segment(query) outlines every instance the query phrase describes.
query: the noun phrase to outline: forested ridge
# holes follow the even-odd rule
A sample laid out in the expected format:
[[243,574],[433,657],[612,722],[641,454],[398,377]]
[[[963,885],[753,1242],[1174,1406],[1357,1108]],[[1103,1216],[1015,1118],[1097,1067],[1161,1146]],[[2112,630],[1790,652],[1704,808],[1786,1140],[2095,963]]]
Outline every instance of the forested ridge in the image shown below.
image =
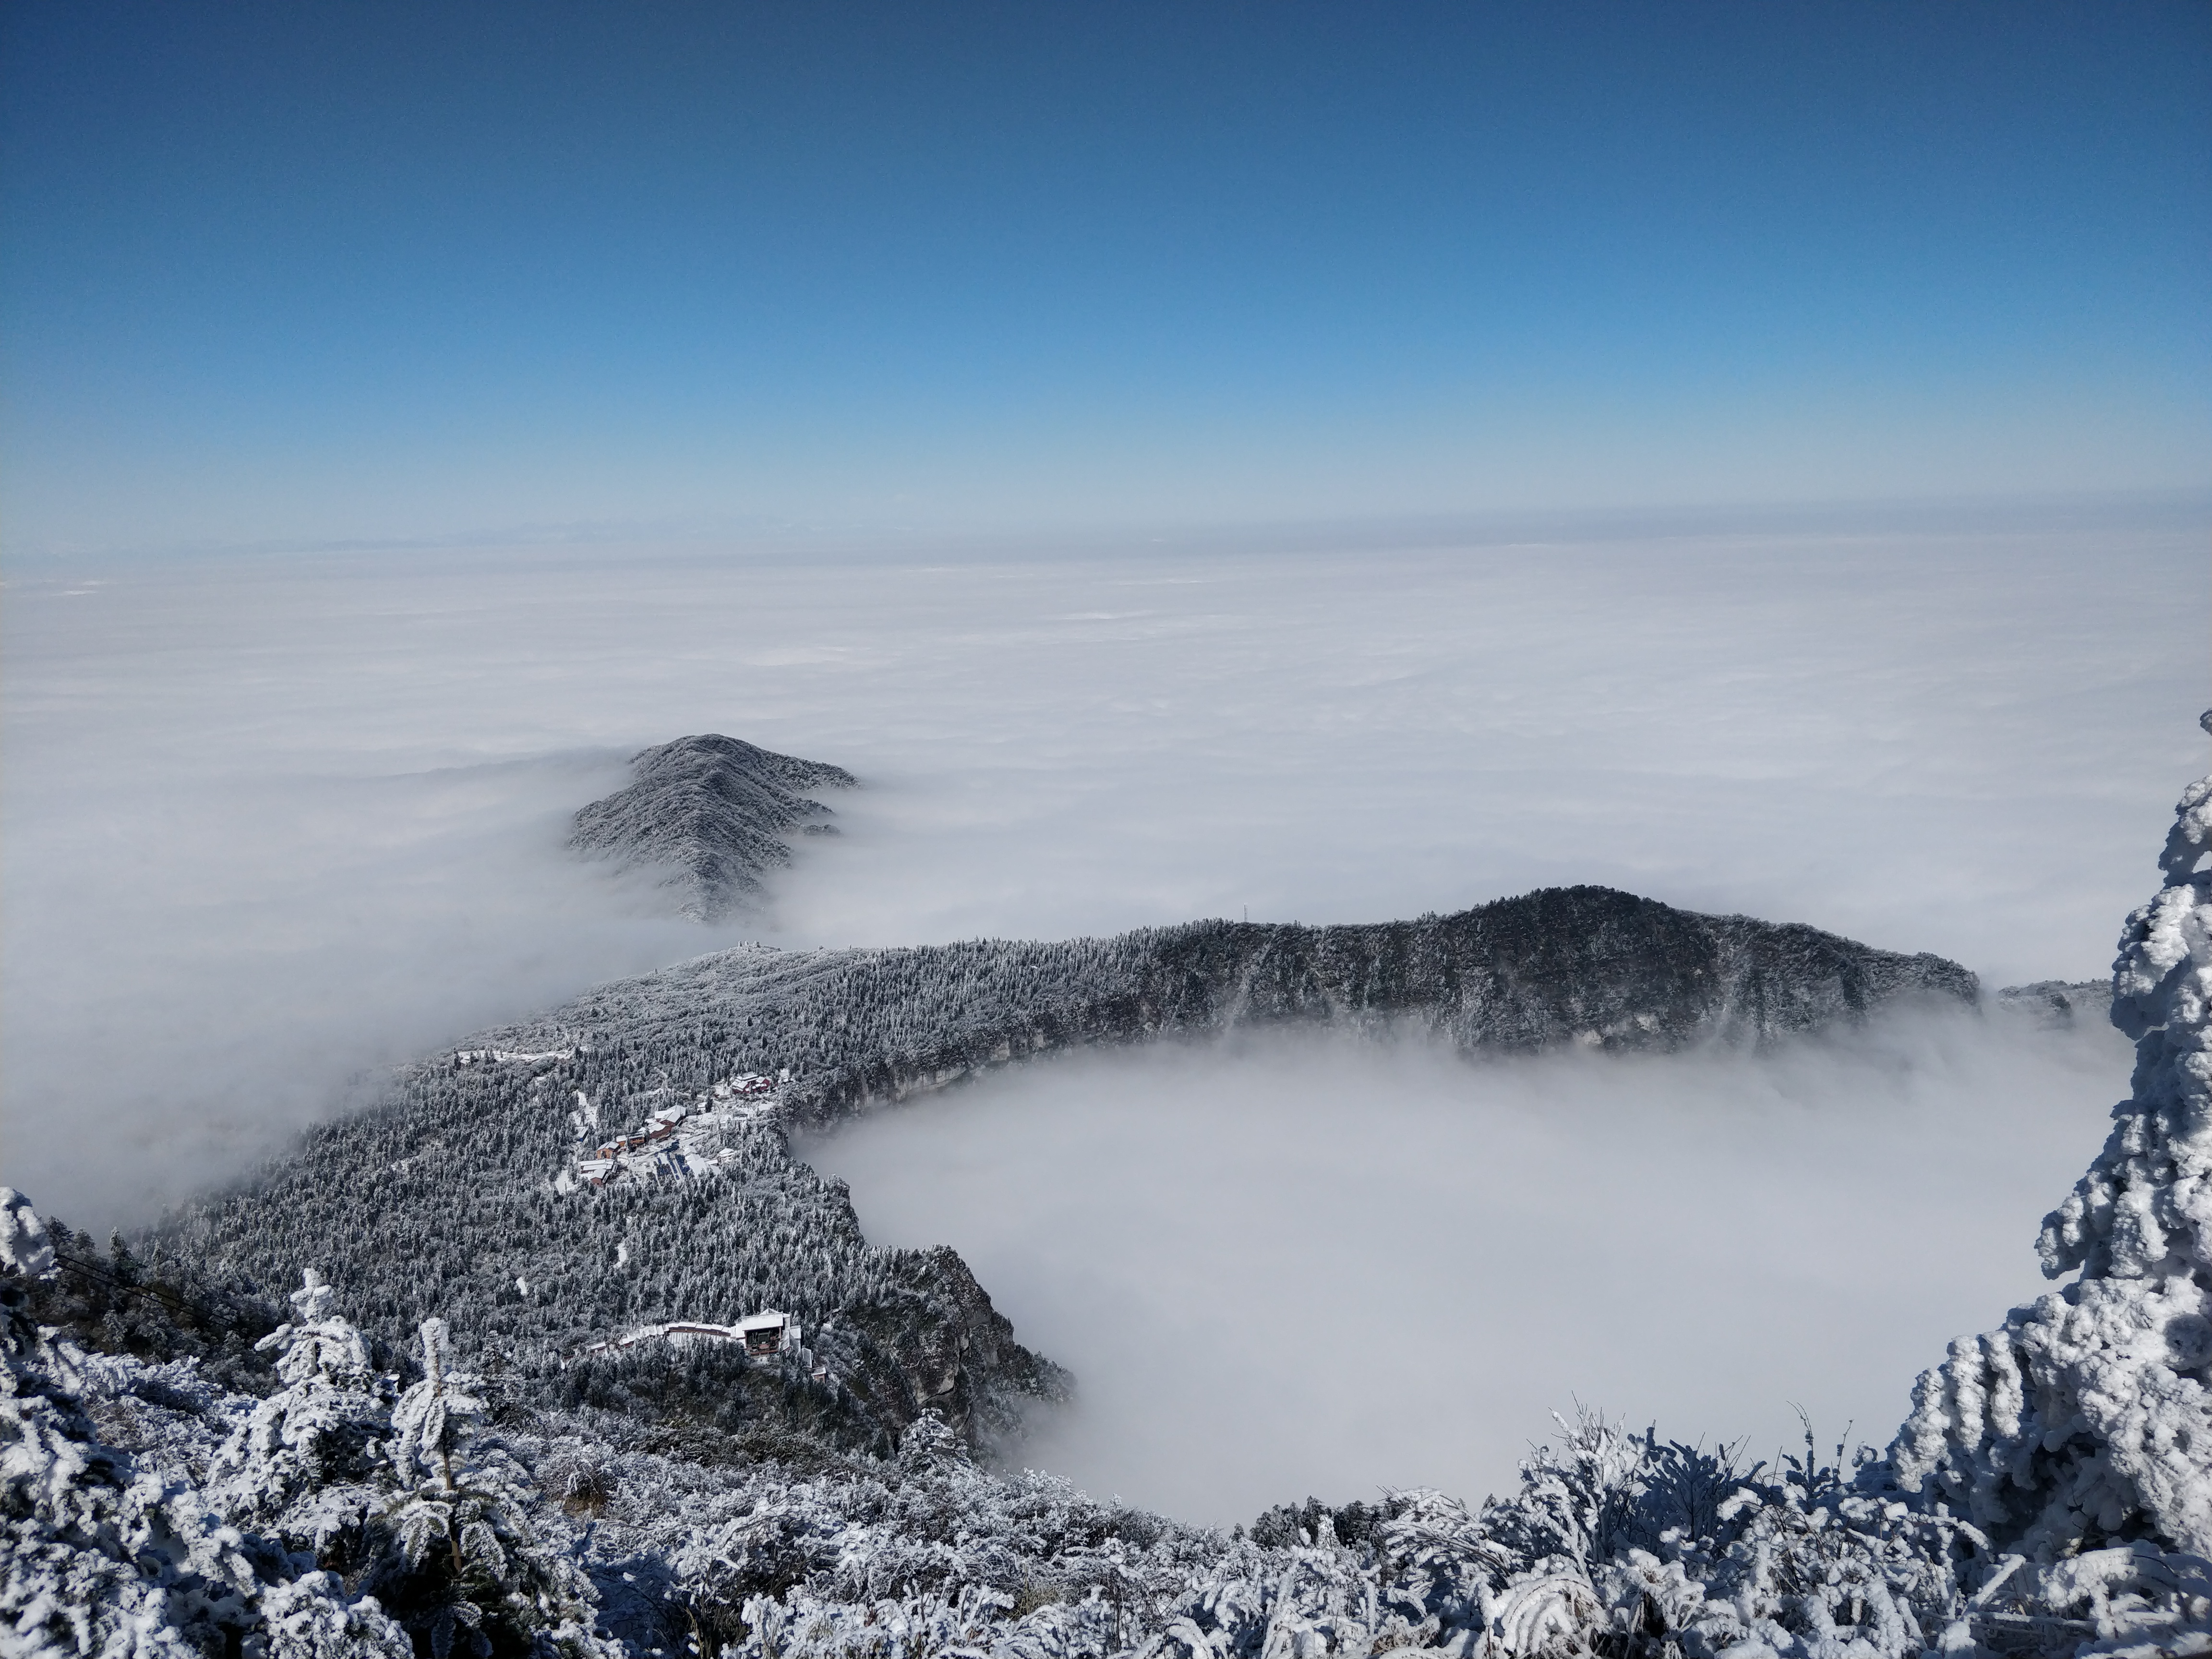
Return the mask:
[[716,918],[763,896],[763,877],[792,860],[787,836],[835,834],[831,810],[808,792],[854,787],[856,781],[841,767],[772,752],[716,733],[683,738],[644,750],[633,757],[630,785],[580,810],[573,823],[570,845],[579,852],[628,864],[656,866],[678,912],[699,921]]
[[[1059,1393],[1066,1379],[1020,1346],[955,1254],[870,1248],[842,1187],[790,1159],[781,1126],[857,1109],[1048,1049],[1297,1021],[1370,1031],[1421,1030],[1466,1049],[1521,1051],[1566,1042],[1632,1049],[1771,1041],[1914,994],[1971,1000],[1973,977],[1942,958],[1889,954],[1808,928],[1696,915],[1609,890],[1577,887],[1401,924],[1323,928],[1215,922],[1056,943],[985,941],[909,950],[786,952],[750,946],[601,988],[537,1022],[481,1035],[454,1054],[408,1070],[382,1109],[323,1126],[250,1182],[185,1208],[154,1237],[151,1247],[274,1296],[308,1264],[325,1273],[364,1330],[392,1343],[436,1311],[546,1400],[574,1391],[574,1353],[629,1326],[687,1319],[726,1323],[769,1306],[795,1313],[817,1338],[830,1377],[804,1380],[805,1420],[887,1444],[927,1402],[980,1444],[1009,1423],[1020,1395]],[[580,1146],[579,1109],[610,1131],[732,1076],[789,1072],[781,1119],[724,1131],[711,1175],[562,1190]]]
[[1973,1001],[1974,975],[1941,957],[1887,952],[1806,927],[1697,915],[1612,889],[1549,889],[1447,915],[1380,925],[1322,927],[1208,921],[1061,942],[975,941],[915,949],[779,952],[754,947],[717,954],[600,988],[543,1018],[487,1034],[481,1041],[520,1048],[552,1045],[587,1033],[651,1052],[686,1087],[730,1071],[790,1066],[799,1076],[793,1115],[813,1120],[938,1086],[977,1070],[1052,1049],[1284,1023],[1310,1023],[1365,1032],[1421,1032],[1465,1051],[1527,1052],[1571,1042],[1614,1050],[1670,1050],[1707,1041],[1754,1045],[1863,1016],[1900,997]]

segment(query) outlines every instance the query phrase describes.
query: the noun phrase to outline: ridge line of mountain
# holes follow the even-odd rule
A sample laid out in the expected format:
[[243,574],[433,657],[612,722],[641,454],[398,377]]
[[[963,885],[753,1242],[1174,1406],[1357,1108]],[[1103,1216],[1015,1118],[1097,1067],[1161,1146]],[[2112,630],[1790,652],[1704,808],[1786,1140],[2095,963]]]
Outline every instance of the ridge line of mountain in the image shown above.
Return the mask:
[[813,1028],[789,1053],[752,1053],[748,1068],[790,1066],[797,1075],[789,1115],[815,1122],[940,1086],[981,1069],[1064,1048],[1270,1024],[1318,1023],[1367,1032],[1416,1031],[1464,1051],[1529,1052],[1568,1043],[1601,1049],[1668,1051],[1709,1041],[1758,1046],[1832,1024],[1856,1022],[1880,1006],[1913,995],[1975,1002],[1978,977],[1939,955],[1888,952],[1805,925],[1691,912],[1603,886],[1544,889],[1455,913],[1403,921],[1319,926],[1204,921],[1061,941],[971,940],[941,945],[787,951],[744,945],[597,988],[548,1014],[488,1033],[480,1040],[524,1045],[605,1025],[632,1031],[704,1022],[713,1009],[781,997],[829,1015],[832,1002],[863,1010],[859,1020]]

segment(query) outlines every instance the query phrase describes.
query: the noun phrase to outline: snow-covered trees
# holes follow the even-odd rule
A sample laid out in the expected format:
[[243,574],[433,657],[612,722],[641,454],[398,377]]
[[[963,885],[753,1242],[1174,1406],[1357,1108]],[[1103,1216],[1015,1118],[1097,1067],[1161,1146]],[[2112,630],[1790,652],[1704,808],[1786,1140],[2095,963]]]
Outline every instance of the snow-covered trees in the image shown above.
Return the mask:
[[561,1541],[543,1539],[529,1515],[535,1493],[526,1472],[498,1446],[471,1446],[485,1412],[480,1379],[455,1371],[446,1322],[433,1316],[420,1327],[424,1376],[405,1392],[392,1412],[386,1449],[396,1487],[380,1520],[397,1542],[397,1557],[381,1559],[365,1578],[427,1643],[434,1659],[455,1653],[477,1656],[556,1652],[572,1658],[599,1654],[589,1584]]
[[[147,1259],[187,1288],[136,1328],[119,1316],[156,1288],[126,1249],[105,1263],[0,1188],[0,1654],[275,1659],[589,1659],[614,1654],[879,1659],[1318,1659],[1401,1648],[1492,1659],[1996,1659],[1996,1655],[2212,1654],[2212,779],[2185,795],[2156,897],[2129,920],[2115,981],[2115,1018],[2139,1039],[2134,1089],[2103,1152],[2043,1232],[2046,1269],[2076,1277],[1927,1372],[1887,1453],[1785,1459],[1778,1471],[1583,1416],[1522,1467],[1518,1491],[1475,1506],[1425,1490],[1340,1508],[1282,1506],[1234,1536],[1091,1500],[1048,1475],[997,1476],[973,1461],[995,1389],[1052,1394],[1059,1374],[1021,1347],[955,1256],[870,1249],[841,1189],[795,1164],[773,1128],[747,1129],[714,1182],[673,1189],[556,1194],[573,1096],[624,1103],[795,1041],[862,1091],[964,1064],[1017,1005],[1061,1035],[1148,1018],[1146,972],[1254,969],[1250,937],[1202,928],[1110,941],[697,964],[605,994],[618,1039],[528,1054],[529,1066],[422,1067],[392,1112],[330,1126],[257,1191],[206,1206]],[[611,1326],[680,1316],[724,1322],[770,1303],[806,1321],[813,1357],[753,1360],[734,1346],[646,1350],[562,1365],[556,1356]],[[252,1281],[192,1279],[202,1260],[263,1277],[337,1235],[378,1237],[342,1295],[369,1321],[366,1337],[312,1272],[271,1333]],[[1291,1006],[1358,954],[1322,939],[1277,939],[1267,994]],[[28,1310],[52,1290],[57,1238],[84,1283],[65,1307],[97,1354],[42,1332]],[[422,1376],[402,1390],[398,1344],[412,1323]],[[257,1401],[221,1385],[251,1359]],[[927,1021],[943,1013],[958,1041],[933,1049]],[[1049,1006],[1071,984],[1103,999]]]
[[232,1514],[320,1554],[347,1528],[357,1528],[369,1503],[391,1406],[383,1388],[369,1367],[366,1345],[356,1327],[332,1313],[333,1291],[313,1269],[307,1269],[303,1287],[290,1297],[295,1317],[256,1345],[274,1354],[281,1388],[255,1406],[216,1459],[214,1488]]
[[[155,1365],[182,1358],[197,1359],[203,1376],[232,1392],[262,1395],[276,1385],[273,1367],[253,1344],[283,1322],[282,1312],[222,1271],[210,1273],[206,1261],[114,1234],[105,1249],[93,1238],[50,1217],[42,1218],[52,1251],[53,1271],[27,1279],[34,1317],[88,1352],[128,1354]],[[288,1267],[285,1280],[297,1277]]]
[[479,1038],[467,1053],[410,1069],[384,1109],[322,1125],[256,1182],[191,1207],[149,1247],[246,1282],[284,1284],[333,1237],[362,1242],[331,1273],[371,1339],[396,1348],[431,1314],[511,1355],[537,1405],[610,1396],[630,1379],[569,1376],[565,1358],[631,1326],[691,1320],[727,1324],[769,1305],[797,1316],[842,1392],[747,1390],[757,1427],[887,1451],[925,1406],[952,1405],[953,1425],[979,1447],[1016,1421],[1024,1402],[1062,1390],[1054,1369],[1020,1347],[949,1252],[922,1256],[869,1248],[843,1192],[793,1160],[777,1127],[732,1126],[708,1174],[689,1167],[579,1192],[571,1176],[582,1125],[630,1123],[740,1073],[793,1072],[783,1109],[796,1120],[828,1118],[1050,1049],[1254,1024],[1303,1021],[1378,1030],[1423,1027],[1463,1049],[1532,1049],[1564,1042],[1665,1049],[1703,1040],[1753,1042],[1859,1017],[1882,1002],[1912,994],[1972,1000],[1974,979],[1954,963],[1876,951],[1808,928],[1692,914],[1609,889],[1551,889],[1449,916],[1371,927],[1316,928],[1210,922],[1062,942],[974,941],[904,951],[727,951],[598,989],[532,1025]]
[[2212,787],[2210,779],[2185,795],[2158,898],[2130,919],[2116,978],[2118,1020],[2141,1040],[2135,1090],[2103,1154],[2045,1231],[2045,1264],[2081,1276],[1923,1377],[1909,1420],[1886,1456],[1789,1459],[1778,1474],[1586,1417],[1523,1467],[1520,1492],[1474,1510],[1431,1492],[1395,1495],[1341,1536],[1330,1511],[1272,1512],[1264,1541],[1194,1535],[1166,1524],[1107,1551],[1042,1542],[1021,1514],[1021,1490],[965,1468],[941,1434],[916,1425],[880,1490],[866,1479],[781,1487],[715,1530],[691,1528],[678,1580],[709,1608],[757,1584],[735,1620],[693,1617],[702,1651],[726,1644],[750,1656],[940,1651],[1083,1654],[1137,1650],[1158,1659],[1293,1659],[1401,1646],[1508,1656],[1601,1655],[1608,1659],[1899,1659],[1924,1654],[2212,1653],[2212,1563],[2205,1560],[2212,1460],[2205,1392],[2212,1339],[2212,1058],[2206,1037],[2212,963]]
[[164,1469],[139,1469],[128,1455],[101,1444],[71,1391],[76,1358],[49,1344],[28,1315],[27,1278],[52,1271],[52,1253],[44,1229],[21,1194],[0,1188],[0,1652],[13,1656],[83,1654],[124,1659],[192,1659],[236,1646],[257,1624],[258,1578],[246,1540],[213,1512],[187,1481]]
[[[262,1401],[228,1395],[202,1381],[191,1359],[153,1368],[130,1356],[88,1355],[47,1337],[28,1316],[27,1272],[52,1271],[52,1251],[36,1216],[18,1194],[0,1194],[0,1648],[6,1659],[69,1655],[79,1659],[391,1659],[599,1656],[589,1587],[556,1514],[545,1522],[526,1473],[499,1446],[469,1443],[476,1400],[448,1366],[441,1326],[428,1342],[429,1375],[392,1408],[393,1381],[372,1373],[361,1333],[332,1310],[332,1291],[311,1272],[292,1301],[295,1317],[267,1337],[282,1386]],[[135,1428],[135,1450],[102,1443],[87,1405]]]
[[15,1275],[19,1291],[25,1281],[45,1278],[55,1270],[54,1251],[46,1229],[25,1196],[12,1187],[0,1187],[0,1271]]
[[2164,885],[2128,920],[2115,969],[2113,1021],[2138,1042],[2132,1097],[2114,1109],[2115,1126],[2101,1152],[2063,1204],[2045,1220],[2040,1247],[2046,1275],[2079,1272],[2074,1282],[2010,1313],[2001,1329],[1954,1343],[1947,1361],[1919,1379],[1912,1413],[1890,1454],[1901,1487],[1941,1498],[2002,1545],[2041,1561],[2139,1540],[2201,1557],[2212,1553],[2212,876],[2201,866],[2212,846],[2212,777],[2185,792],[2160,860]]

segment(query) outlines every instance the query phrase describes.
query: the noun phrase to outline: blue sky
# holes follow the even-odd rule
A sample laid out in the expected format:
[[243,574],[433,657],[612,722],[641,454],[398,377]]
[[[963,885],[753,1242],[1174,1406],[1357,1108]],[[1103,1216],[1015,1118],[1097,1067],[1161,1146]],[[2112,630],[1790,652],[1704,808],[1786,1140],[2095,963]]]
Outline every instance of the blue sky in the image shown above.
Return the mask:
[[522,525],[1052,526],[2201,488],[2212,434],[2212,9],[2201,5],[1106,5],[175,6],[14,3],[1,12],[0,506],[15,550],[506,533]]

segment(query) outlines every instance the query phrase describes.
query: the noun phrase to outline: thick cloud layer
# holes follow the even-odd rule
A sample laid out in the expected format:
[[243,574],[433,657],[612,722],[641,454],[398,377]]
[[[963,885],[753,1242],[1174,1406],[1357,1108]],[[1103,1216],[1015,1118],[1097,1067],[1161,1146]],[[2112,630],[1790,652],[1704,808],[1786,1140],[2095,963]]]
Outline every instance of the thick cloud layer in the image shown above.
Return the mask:
[[1832,1449],[1845,1432],[1881,1444],[1906,1413],[1912,1376],[1942,1358],[1948,1340],[2040,1290],[2033,1244],[2039,1223],[2097,1148],[2111,1101],[2124,1097],[2131,1048],[2109,1029],[2040,1032],[2017,1016],[1917,1015],[1760,1057],[1722,1054],[1470,1064],[1438,1052],[1304,1037],[1067,1058],[896,1110],[800,1149],[817,1166],[847,1176],[869,1236],[889,1243],[956,1244],[1024,1338],[1077,1371],[1078,1406],[1039,1420],[1026,1460],[1146,1505],[1225,1525],[1286,1498],[1373,1498],[1379,1485],[1433,1485],[1471,1497],[1510,1486],[1516,1461],[1577,1400],[1682,1437],[1744,1437],[1752,1457],[1802,1449],[1797,1406]]
[[1330,551],[1198,545],[906,559],[782,551],[468,550],[11,570],[1,623],[7,767],[0,775],[0,1077],[7,1114],[0,1173],[78,1225],[127,1218],[272,1146],[374,1069],[582,987],[733,939],[651,918],[640,895],[562,852],[566,813],[615,785],[634,748],[713,730],[852,769],[866,787],[836,800],[843,838],[807,846],[780,891],[775,939],[845,944],[1093,932],[1212,914],[1322,922],[1443,911],[1549,882],[1605,881],[1690,906],[1810,921],[1893,948],[1943,951],[1999,980],[2100,973],[2179,781],[2193,775],[2207,574],[2192,526],[1927,532],[1828,526],[1817,532]]

